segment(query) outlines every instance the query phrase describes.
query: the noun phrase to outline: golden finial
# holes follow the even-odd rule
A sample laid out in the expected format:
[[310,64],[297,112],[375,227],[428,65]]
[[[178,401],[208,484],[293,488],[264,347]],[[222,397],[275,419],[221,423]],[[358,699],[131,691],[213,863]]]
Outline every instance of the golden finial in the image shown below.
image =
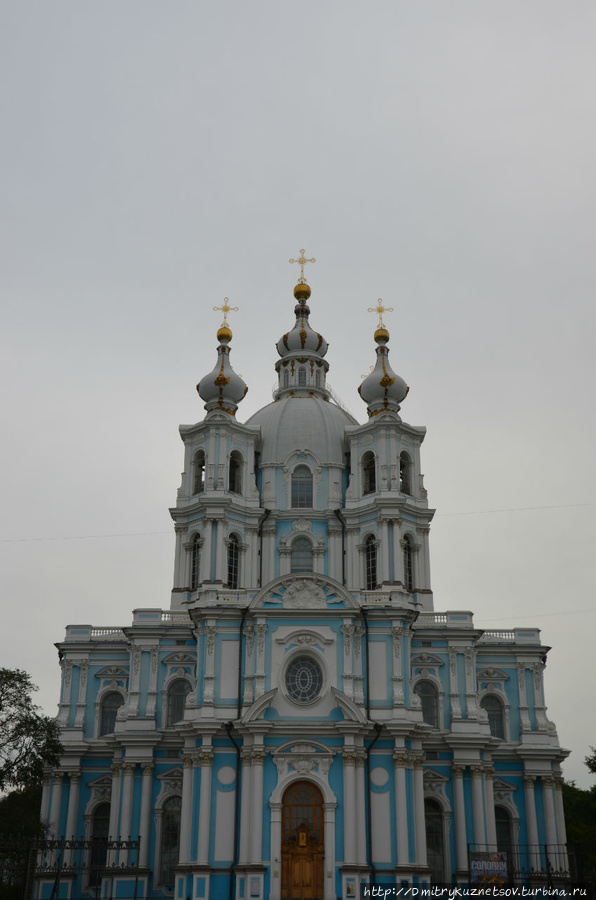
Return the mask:
[[383,301],[379,299],[375,308],[368,308],[367,312],[375,312],[379,315],[378,329],[385,329],[386,327],[383,321],[382,316],[383,312],[393,312],[393,308],[383,306]]
[[297,283],[300,284],[306,284],[307,282],[304,273],[304,265],[308,263],[315,263],[316,260],[313,258],[310,259],[306,258],[304,249],[301,249],[299,258],[295,259],[290,259],[289,261],[290,265],[295,263],[300,265],[300,277]]
[[213,311],[222,311],[224,314],[224,319],[217,333],[218,340],[225,340],[230,341],[232,337],[232,332],[227,321],[227,314],[231,311],[238,311],[239,307],[231,307],[229,304],[229,300],[226,296],[221,307],[214,306]]

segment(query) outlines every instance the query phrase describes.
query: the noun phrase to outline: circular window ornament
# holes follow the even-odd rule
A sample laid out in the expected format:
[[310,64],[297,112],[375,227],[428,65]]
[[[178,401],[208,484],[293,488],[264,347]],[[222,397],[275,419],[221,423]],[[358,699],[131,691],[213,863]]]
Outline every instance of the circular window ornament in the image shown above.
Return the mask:
[[314,702],[319,696],[323,687],[323,672],[318,662],[309,656],[300,656],[293,659],[287,667],[285,675],[285,684],[288,695],[291,700],[300,704],[308,704]]

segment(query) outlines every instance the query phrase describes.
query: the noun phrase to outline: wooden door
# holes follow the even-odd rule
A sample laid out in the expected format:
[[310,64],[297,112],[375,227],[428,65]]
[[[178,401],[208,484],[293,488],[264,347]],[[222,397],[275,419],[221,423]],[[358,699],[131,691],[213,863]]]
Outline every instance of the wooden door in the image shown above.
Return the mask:
[[297,782],[285,791],[282,820],[282,900],[323,900],[324,866],[323,821],[322,795],[316,786],[308,782]]

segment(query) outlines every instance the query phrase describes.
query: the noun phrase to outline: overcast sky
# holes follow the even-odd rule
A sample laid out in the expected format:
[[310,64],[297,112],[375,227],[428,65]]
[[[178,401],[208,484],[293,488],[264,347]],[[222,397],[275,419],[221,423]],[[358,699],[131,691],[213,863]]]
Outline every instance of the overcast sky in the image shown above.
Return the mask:
[[401,410],[404,420],[428,427],[422,458],[430,504],[438,509],[430,535],[435,609],[473,609],[477,625],[491,628],[538,626],[550,651],[546,673],[546,699],[563,745],[573,751],[564,773],[586,787],[593,783],[582,760],[596,739],[593,661],[595,610],[594,322],[596,7],[592,1],[355,2],[351,0],[244,2],[3,2],[0,8],[1,250],[3,433],[1,560],[3,617],[0,663],[32,672],[44,708],[53,715],[60,685],[55,647],[68,623],[129,624],[133,607],[168,607],[173,565],[173,527],[167,508],[174,505],[184,455],[176,427],[205,415],[194,386],[213,366],[222,299],[241,309],[232,315],[232,364],[250,386],[239,421],[270,401],[276,340],[292,325],[294,270],[287,262],[303,248],[318,261],[310,267],[312,325],[329,340],[329,382],[360,421],[367,417],[356,388],[374,360],[374,316],[366,312],[380,296],[395,311],[387,315],[392,365],[412,388]]

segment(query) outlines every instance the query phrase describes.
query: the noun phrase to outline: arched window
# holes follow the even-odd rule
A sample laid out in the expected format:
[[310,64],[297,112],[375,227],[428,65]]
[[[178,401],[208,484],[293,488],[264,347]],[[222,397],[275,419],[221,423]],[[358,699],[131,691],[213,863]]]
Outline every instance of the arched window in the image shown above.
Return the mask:
[[232,451],[229,462],[229,471],[228,488],[231,493],[242,494],[242,471],[243,459],[241,454],[237,451]]
[[313,479],[311,470],[305,465],[298,465],[293,470],[291,482],[291,508],[312,508],[313,504]]
[[487,712],[488,716],[490,731],[493,736],[499,738],[504,739],[505,735],[504,722],[504,716],[503,705],[498,697],[491,695],[484,696],[480,703],[481,708]]
[[315,373],[315,385],[318,387],[322,386],[321,385],[321,373],[318,367]]
[[425,799],[424,803],[425,811],[425,820],[427,847],[427,864],[430,869],[432,883],[437,884],[445,881],[445,863],[443,833],[443,814],[440,805],[434,800]]
[[495,806],[495,819],[496,831],[497,851],[506,853],[509,872],[512,874],[514,860],[513,849],[513,833],[511,817],[509,811],[503,807],[499,806]]
[[298,371],[298,385],[301,386],[306,386],[306,370],[304,367],[300,367]]
[[92,843],[91,847],[89,877],[88,885],[94,887],[99,885],[101,881],[101,870],[105,867],[107,860],[107,848],[109,833],[110,803],[102,803],[95,807],[92,816],[90,838]]
[[411,494],[411,460],[408,454],[404,451],[400,452],[399,465],[399,486],[400,492],[409,495]]
[[293,542],[291,548],[291,572],[313,572],[313,550],[312,545],[306,537],[298,537]]
[[160,882],[163,887],[173,887],[175,882],[175,869],[178,862],[180,837],[181,797],[171,797],[163,804],[162,817],[162,827],[160,857]]
[[192,545],[191,574],[191,590],[195,590],[198,588],[200,581],[200,543],[201,539],[199,534],[195,534]]
[[194,460],[193,485],[193,494],[195,495],[203,492],[205,488],[204,475],[205,477],[205,454],[203,450],[199,450],[196,454]]
[[376,540],[373,535],[369,535],[366,540],[365,547],[366,581],[366,590],[375,590],[377,583],[377,551]]
[[289,385],[289,372],[285,369],[283,375],[283,385],[286,389]]
[[376,464],[374,455],[370,450],[362,456],[362,478],[363,488],[362,493],[365,494],[374,493],[376,490]]
[[423,721],[435,728],[439,727],[438,693],[435,685],[429,681],[419,681],[414,688],[414,693],[418,695],[421,702]]
[[234,534],[229,536],[228,545],[228,551],[227,555],[228,559],[228,573],[227,586],[232,589],[237,589],[239,585],[239,542],[238,537]]
[[111,692],[104,696],[101,706],[99,735],[101,736],[113,733],[115,728],[117,713],[124,702],[122,695],[117,692]]
[[170,684],[167,694],[167,727],[171,726],[177,722],[181,721],[184,717],[186,698],[191,689],[190,684],[184,679],[177,679]]
[[403,556],[404,578],[404,586],[406,590],[411,592],[414,588],[413,565],[413,548],[411,539],[407,534],[403,540]]

